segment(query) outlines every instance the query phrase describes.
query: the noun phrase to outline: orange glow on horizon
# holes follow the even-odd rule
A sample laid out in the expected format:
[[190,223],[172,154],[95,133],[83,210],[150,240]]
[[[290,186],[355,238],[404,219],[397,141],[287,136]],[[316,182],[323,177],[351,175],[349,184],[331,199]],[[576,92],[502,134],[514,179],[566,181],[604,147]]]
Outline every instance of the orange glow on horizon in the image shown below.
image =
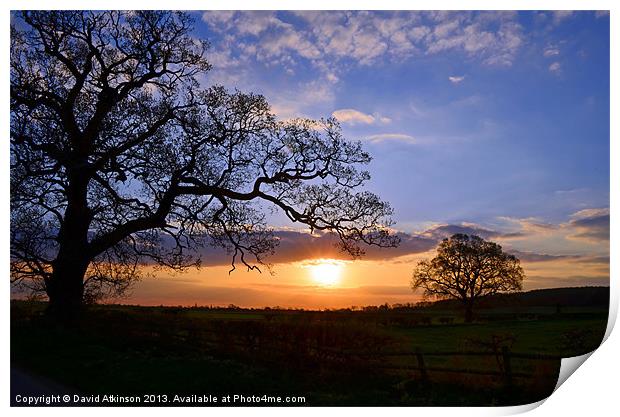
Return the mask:
[[[137,284],[127,298],[112,300],[125,304],[202,306],[206,305],[225,306],[232,304],[243,307],[261,308],[278,306],[288,308],[320,309],[370,305],[415,303],[421,300],[422,292],[412,292],[410,285],[412,270],[420,259],[430,258],[433,253],[421,253],[388,260],[375,260],[363,259],[354,261],[328,258],[307,259],[299,262],[273,264],[273,275],[240,269],[229,275],[229,265],[206,266],[199,269],[190,269],[183,273],[172,273],[167,270],[156,270],[149,267],[145,273],[152,273]],[[556,259],[544,262],[523,262],[527,277],[524,282],[524,291],[539,288],[566,287],[589,285],[609,285],[608,265],[590,264],[569,259]]]

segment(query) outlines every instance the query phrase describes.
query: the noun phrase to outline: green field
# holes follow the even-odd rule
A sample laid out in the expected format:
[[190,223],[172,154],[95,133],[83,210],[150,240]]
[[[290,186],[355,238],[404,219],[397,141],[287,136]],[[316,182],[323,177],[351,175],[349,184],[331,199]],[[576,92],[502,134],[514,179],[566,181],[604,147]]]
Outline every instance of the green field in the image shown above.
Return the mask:
[[[307,311],[214,309],[116,306],[93,306],[77,321],[68,326],[56,324],[43,314],[44,304],[13,301],[11,305],[11,356],[12,366],[50,379],[83,394],[229,394],[306,396],[305,405],[497,405],[523,404],[539,400],[549,395],[556,383],[560,360],[546,357],[538,360],[516,358],[517,354],[565,356],[580,355],[595,349],[603,338],[607,320],[607,308],[588,306],[561,309],[521,308],[518,313],[504,309],[486,309],[477,323],[463,324],[457,311],[435,309],[313,312]],[[516,356],[509,361],[514,378],[508,383],[502,371],[504,364],[500,352],[503,347]],[[420,371],[416,351],[423,355],[426,375]],[[457,355],[459,352],[481,352],[484,356]],[[446,356],[431,356],[442,352],[453,352]]]

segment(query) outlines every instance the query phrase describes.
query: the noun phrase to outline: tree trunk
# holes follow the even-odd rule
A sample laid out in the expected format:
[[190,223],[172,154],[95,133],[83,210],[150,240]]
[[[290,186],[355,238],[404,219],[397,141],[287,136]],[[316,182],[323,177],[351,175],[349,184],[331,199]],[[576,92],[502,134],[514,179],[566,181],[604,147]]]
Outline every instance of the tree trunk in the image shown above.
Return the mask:
[[80,173],[75,173],[70,178],[67,196],[67,207],[64,214],[64,218],[58,234],[59,249],[55,259],[52,264],[52,274],[46,283],[46,288],[49,299],[49,312],[60,319],[68,319],[75,318],[81,309],[84,290],[84,276],[91,260],[88,245],[88,231],[91,220],[91,214],[87,201],[87,190],[88,180],[87,176]]
[[465,322],[467,323],[471,323],[473,320],[473,302],[467,301],[465,303]]
[[63,257],[58,257],[54,263],[52,275],[46,284],[47,294],[49,299],[48,312],[52,315],[60,319],[65,320],[74,318],[78,316],[81,309],[84,286],[84,275],[88,266],[88,261],[65,256]]

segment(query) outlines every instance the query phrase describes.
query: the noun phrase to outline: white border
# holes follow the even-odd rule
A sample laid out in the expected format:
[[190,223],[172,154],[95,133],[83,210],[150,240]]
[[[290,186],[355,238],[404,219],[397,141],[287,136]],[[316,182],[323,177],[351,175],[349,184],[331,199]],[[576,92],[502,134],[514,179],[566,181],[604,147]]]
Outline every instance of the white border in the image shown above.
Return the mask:
[[[11,9],[180,9],[191,10],[278,9],[355,10],[374,9],[397,10],[401,9],[430,10],[446,9],[451,10],[469,9],[486,10],[611,10],[611,138],[618,139],[618,123],[620,116],[618,109],[618,91],[617,74],[620,74],[618,28],[620,8],[616,3],[601,0],[581,1],[485,0],[470,1],[446,0],[425,1],[363,0],[332,1],[318,0],[312,2],[296,0],[283,1],[265,0],[258,2],[235,0],[198,1],[194,0],[177,0],[172,3],[140,0],[78,1],[74,0],[50,1],[21,0],[4,2],[0,17],[4,31],[0,43],[5,60],[0,69],[0,79],[9,80],[8,66],[9,44],[8,29]],[[618,311],[619,294],[616,274],[619,264],[617,240],[619,223],[615,218],[620,183],[618,179],[618,144],[612,140],[611,145],[611,266],[611,291],[610,318],[604,343],[581,368],[546,401],[528,406],[497,408],[392,408],[384,410],[394,416],[410,416],[414,414],[440,416],[457,414],[461,416],[485,416],[515,414],[535,409],[531,414],[539,416],[554,415],[581,416],[585,414],[596,415],[614,415],[617,411],[617,392],[615,384],[619,369],[617,354],[620,350],[620,338],[617,333],[611,333]],[[185,415],[204,416],[208,414],[227,416],[248,413],[255,415],[284,416],[289,417],[291,413],[301,416],[315,417],[317,413],[375,414],[378,410],[370,408],[352,409],[333,408],[323,409],[315,408],[247,409],[243,408],[217,409],[192,408],[181,411]],[[0,249],[3,271],[9,271],[9,177],[5,174],[0,182],[4,198],[0,204],[2,232]],[[0,377],[3,406],[8,408],[9,390],[9,342],[6,336],[1,344],[3,371]],[[50,409],[14,409],[6,410],[12,415],[35,415],[44,414],[70,416],[81,416],[85,410],[76,408]],[[92,409],[87,410],[88,414],[106,416],[112,413],[130,414],[169,415],[170,409]],[[3,95],[2,106],[2,132],[8,132],[9,97],[8,82],[4,81],[0,87]],[[9,334],[9,304],[6,296],[0,298],[2,313],[0,332],[4,337]],[[0,151],[0,165],[8,169],[9,163],[7,141]],[[9,281],[5,280],[5,294],[9,293]]]

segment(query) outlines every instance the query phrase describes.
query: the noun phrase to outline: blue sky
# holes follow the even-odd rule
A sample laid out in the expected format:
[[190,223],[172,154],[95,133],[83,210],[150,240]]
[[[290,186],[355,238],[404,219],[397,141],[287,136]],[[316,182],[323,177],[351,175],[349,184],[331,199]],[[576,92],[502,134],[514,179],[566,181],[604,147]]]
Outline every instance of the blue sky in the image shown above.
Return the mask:
[[[409,289],[412,268],[420,259],[432,257],[437,243],[454,232],[473,233],[497,242],[520,258],[526,272],[525,289],[609,284],[609,15],[595,12],[242,12],[196,12],[196,36],[210,40],[209,59],[214,68],[200,81],[206,86],[216,84],[264,94],[279,118],[334,116],[340,120],[346,138],[361,140],[374,158],[369,167],[372,177],[367,187],[392,204],[402,243],[398,249],[370,250],[364,259],[353,262],[336,251],[328,238],[300,233],[282,216],[271,216],[270,223],[276,227],[280,245],[272,258],[275,276],[241,271],[228,275],[230,257],[211,248],[205,251],[206,272],[192,272],[181,280],[162,274],[137,286],[131,302],[150,304],[218,304],[303,306],[313,308],[417,301],[420,296]],[[327,264],[340,268],[338,285],[326,287],[312,278],[317,266]]]
[[497,223],[499,217],[534,218],[549,222],[562,222],[581,209],[609,207],[609,17],[601,12],[377,12],[207,12],[197,16],[197,33],[211,41],[211,58],[214,68],[205,81],[265,94],[279,118],[302,116],[315,118],[336,115],[349,139],[362,139],[375,159],[370,167],[373,179],[368,186],[393,204],[400,229],[412,231],[430,222],[456,222]]

